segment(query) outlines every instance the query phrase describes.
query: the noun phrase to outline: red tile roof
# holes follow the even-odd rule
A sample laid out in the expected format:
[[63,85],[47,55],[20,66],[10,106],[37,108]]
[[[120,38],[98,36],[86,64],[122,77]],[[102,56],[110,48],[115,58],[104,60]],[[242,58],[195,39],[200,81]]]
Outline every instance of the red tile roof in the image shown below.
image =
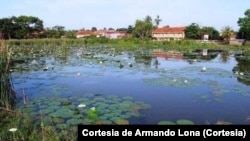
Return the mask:
[[158,28],[153,31],[153,33],[183,33],[185,29],[185,27],[164,27],[162,28]]

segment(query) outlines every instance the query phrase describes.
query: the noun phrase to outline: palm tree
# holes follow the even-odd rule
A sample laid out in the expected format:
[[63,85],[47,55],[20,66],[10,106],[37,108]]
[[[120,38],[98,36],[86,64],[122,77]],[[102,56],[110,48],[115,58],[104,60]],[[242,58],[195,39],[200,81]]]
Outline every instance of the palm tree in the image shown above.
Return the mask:
[[221,32],[222,34],[221,35],[223,39],[224,39],[226,44],[229,44],[230,38],[232,34],[233,36],[233,31],[231,27],[227,26],[223,28]]
[[157,28],[162,20],[159,18],[159,15],[158,14],[155,20],[156,26]]

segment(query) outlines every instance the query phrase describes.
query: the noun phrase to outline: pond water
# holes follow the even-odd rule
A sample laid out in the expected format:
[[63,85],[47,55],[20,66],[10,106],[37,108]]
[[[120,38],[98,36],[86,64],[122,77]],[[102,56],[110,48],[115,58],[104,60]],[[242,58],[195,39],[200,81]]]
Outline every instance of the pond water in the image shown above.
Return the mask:
[[[194,52],[190,54],[184,54],[179,52],[158,50],[152,51],[120,52],[115,52],[111,49],[103,48],[105,49],[87,49],[83,47],[78,48],[74,47],[69,49],[67,54],[47,54],[23,58],[24,61],[20,61],[12,66],[12,79],[15,91],[17,91],[19,104],[16,107],[25,111],[25,112],[38,113],[42,111],[44,115],[44,120],[51,118],[62,119],[56,122],[63,127],[67,124],[111,124],[116,123],[143,124],[178,123],[179,120],[191,122],[195,124],[250,124],[250,90],[249,83],[242,78],[246,75],[247,70],[238,69],[243,67],[249,68],[246,62],[244,65],[235,58],[235,52],[227,51],[214,51],[206,53],[202,52]],[[91,112],[89,109],[99,112]]]

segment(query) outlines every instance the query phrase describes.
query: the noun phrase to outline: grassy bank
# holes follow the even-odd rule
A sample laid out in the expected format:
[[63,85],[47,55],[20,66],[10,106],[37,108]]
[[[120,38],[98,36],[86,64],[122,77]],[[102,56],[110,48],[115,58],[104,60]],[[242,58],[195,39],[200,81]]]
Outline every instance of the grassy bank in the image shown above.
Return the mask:
[[10,67],[9,63],[10,65],[11,50],[6,46],[5,45],[4,41],[0,41],[0,81],[1,79],[0,87],[0,109],[9,110],[14,106],[16,99],[15,94],[12,88],[11,78]]
[[[204,48],[209,49],[241,49],[242,47],[239,47],[220,44],[214,43],[203,43],[199,41],[191,40],[168,41],[164,41],[160,42],[151,40],[143,40],[131,38],[132,39],[113,39],[89,37],[88,38],[74,39],[39,39],[17,40],[10,40],[6,41],[6,44],[12,47],[18,47],[23,46],[27,47],[30,46],[35,47],[39,47],[44,46],[49,47],[68,46],[66,47],[83,46],[99,46],[103,45],[115,48],[118,50],[128,50],[147,49],[156,49],[173,50],[184,51],[188,51],[196,49],[200,49]],[[250,44],[249,43],[244,46],[243,47],[245,48],[249,48]]]

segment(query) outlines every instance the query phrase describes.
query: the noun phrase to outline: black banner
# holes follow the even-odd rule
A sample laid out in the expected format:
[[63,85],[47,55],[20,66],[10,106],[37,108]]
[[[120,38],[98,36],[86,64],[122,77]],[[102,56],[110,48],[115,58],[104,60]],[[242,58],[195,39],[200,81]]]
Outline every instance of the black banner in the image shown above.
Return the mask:
[[250,140],[250,125],[78,125],[78,140],[80,141],[86,139],[85,137],[161,137],[173,139],[189,139],[210,140],[218,138],[219,139],[229,139],[245,141]]

